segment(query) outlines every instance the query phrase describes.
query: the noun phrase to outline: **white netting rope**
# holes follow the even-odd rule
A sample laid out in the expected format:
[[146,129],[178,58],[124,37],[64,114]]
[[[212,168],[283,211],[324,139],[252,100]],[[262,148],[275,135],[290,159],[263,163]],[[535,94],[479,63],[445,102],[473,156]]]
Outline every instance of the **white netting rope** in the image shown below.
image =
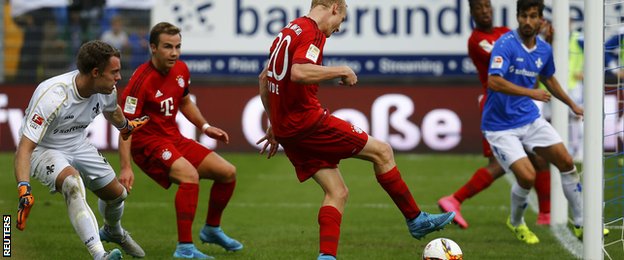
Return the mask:
[[615,58],[605,65],[604,112],[604,130],[605,150],[603,155],[604,165],[604,225],[611,230],[610,236],[604,239],[604,248],[605,256],[609,259],[619,259],[624,253],[624,152],[623,148],[624,132],[624,124],[622,120],[624,116],[624,86],[623,82],[624,70],[623,58],[624,50],[624,0],[615,1],[604,0],[604,25],[603,29],[605,37],[605,57],[610,56]]

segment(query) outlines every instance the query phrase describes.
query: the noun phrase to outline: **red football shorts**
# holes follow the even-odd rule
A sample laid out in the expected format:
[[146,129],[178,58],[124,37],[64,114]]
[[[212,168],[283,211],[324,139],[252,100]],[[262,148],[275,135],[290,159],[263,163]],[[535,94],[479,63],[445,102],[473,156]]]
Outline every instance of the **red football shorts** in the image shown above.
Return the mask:
[[483,152],[483,156],[486,157],[493,157],[493,155],[490,144],[489,143],[483,135],[482,136],[482,140]]
[[364,147],[368,140],[368,134],[363,131],[359,128],[341,119],[329,115],[308,134],[291,138],[277,138],[295,169],[300,182],[303,182],[311,177],[322,168],[336,168],[341,159],[349,158],[359,153]]
[[[482,140],[483,156],[489,158],[489,157],[493,157],[493,154],[489,143],[483,135],[482,136]],[[481,117],[485,103],[487,95],[487,91],[484,90],[484,91],[483,95],[479,98],[480,116]]]
[[205,157],[213,151],[193,140],[183,137],[176,142],[172,142],[162,139],[156,142],[142,143],[132,143],[132,156],[135,163],[151,178],[167,190],[171,186],[171,182],[169,178],[169,172],[172,164],[182,156],[191,163],[197,169]]

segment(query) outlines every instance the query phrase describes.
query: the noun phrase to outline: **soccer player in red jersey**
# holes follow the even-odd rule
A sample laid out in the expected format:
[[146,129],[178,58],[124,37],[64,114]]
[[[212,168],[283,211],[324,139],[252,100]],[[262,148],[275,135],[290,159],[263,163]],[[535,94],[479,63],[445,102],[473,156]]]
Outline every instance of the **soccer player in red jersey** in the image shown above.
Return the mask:
[[198,200],[200,179],[213,179],[205,225],[200,234],[200,240],[205,243],[215,243],[229,251],[237,251],[243,248],[242,244],[224,234],[220,226],[222,213],[233,193],[236,181],[236,168],[216,153],[193,140],[183,137],[175,120],[178,110],[204,133],[210,137],[225,143],[229,142],[228,134],[219,128],[209,125],[189,95],[190,73],[185,63],[179,60],[181,45],[181,36],[180,29],[169,23],[163,22],[152,27],[150,35],[151,60],[139,66],[133,74],[120,99],[125,115],[130,118],[145,114],[151,118],[151,123],[144,125],[145,130],[127,141],[120,141],[121,172],[119,181],[131,191],[134,178],[131,166],[130,157],[150,177],[167,190],[174,183],[179,185],[175,200],[178,235],[178,244],[173,257],[180,258],[192,258],[209,259],[210,257],[197,250],[193,243],[191,230]]
[[[511,30],[506,27],[494,27],[492,23],[493,12],[490,0],[469,0],[471,14],[476,26],[471,35],[468,41],[468,53],[477,69],[480,81],[482,85],[483,94],[479,98],[480,109],[483,110],[487,94],[488,69],[490,64],[491,51],[496,40],[502,35]],[[488,187],[497,179],[506,173],[493,155],[489,143],[482,137],[483,151],[483,155],[488,158],[488,165],[479,169],[473,174],[472,178],[453,194],[448,196],[442,197],[438,202],[439,207],[446,212],[455,212],[456,214],[454,221],[462,228],[467,228],[468,224],[460,212],[460,207],[464,200],[477,194]],[[532,153],[528,153],[530,158],[538,173],[536,179],[535,188],[537,192],[539,203],[539,211],[537,224],[546,225],[550,224],[550,173],[548,163],[540,157]]]
[[298,179],[302,182],[310,178],[314,179],[322,188],[325,194],[318,216],[318,222],[320,226],[320,254],[318,259],[336,259],[342,216],[348,194],[348,190],[337,166],[341,159],[354,157],[372,162],[376,178],[383,189],[387,192],[406,219],[409,231],[413,237],[419,239],[431,232],[441,229],[453,219],[454,213],[432,214],[421,212],[414,200],[395,163],[391,146],[384,142],[368,135],[359,128],[331,115],[329,111],[321,106],[316,94],[322,81],[339,78],[342,85],[353,86],[357,83],[357,77],[353,70],[346,66],[322,66],[324,44],[329,36],[339,31],[341,23],[345,20],[347,6],[344,0],[313,0],[309,14],[294,20],[284,27],[272,43],[268,65],[259,76],[259,91],[271,124],[266,134],[258,143],[266,142],[261,153],[268,151],[269,159],[277,152],[278,144],[282,145],[287,156],[295,168]]

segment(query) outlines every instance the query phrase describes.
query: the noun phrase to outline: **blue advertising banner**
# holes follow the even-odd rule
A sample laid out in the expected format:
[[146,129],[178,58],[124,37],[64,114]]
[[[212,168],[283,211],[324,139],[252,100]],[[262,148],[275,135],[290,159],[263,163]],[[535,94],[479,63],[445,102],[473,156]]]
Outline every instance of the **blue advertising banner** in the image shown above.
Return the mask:
[[[346,65],[352,68],[357,75],[364,76],[453,76],[471,74],[476,73],[476,69],[470,59],[465,55],[420,55],[416,56],[400,55],[326,55],[323,61],[324,65],[331,66]],[[193,75],[210,76],[257,76],[262,69],[268,58],[266,55],[239,55],[218,54],[214,55],[183,55],[182,58],[187,64],[190,70]]]

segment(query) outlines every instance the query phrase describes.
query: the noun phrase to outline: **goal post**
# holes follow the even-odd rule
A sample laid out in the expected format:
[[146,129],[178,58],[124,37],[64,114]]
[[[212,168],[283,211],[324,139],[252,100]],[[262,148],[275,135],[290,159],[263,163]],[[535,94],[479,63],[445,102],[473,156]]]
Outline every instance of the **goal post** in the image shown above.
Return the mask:
[[[553,12],[552,23],[554,31],[553,42],[553,55],[555,60],[556,68],[555,76],[565,92],[568,90],[568,71],[569,49],[570,22],[570,4],[569,0],[552,0],[552,8],[557,11]],[[568,204],[563,192],[560,173],[556,166],[550,164],[551,178],[551,225],[566,226],[568,219]],[[552,108],[551,123],[557,131],[566,147],[568,146],[568,114],[569,109],[567,105],[555,98],[550,101]]]
[[584,0],[585,17],[584,22],[585,33],[584,52],[584,78],[583,83],[585,87],[583,91],[584,103],[584,150],[582,183],[583,181],[584,223],[583,243],[584,247],[583,259],[600,260],[604,258],[603,251],[603,174],[603,136],[604,68],[604,14],[605,0]]

